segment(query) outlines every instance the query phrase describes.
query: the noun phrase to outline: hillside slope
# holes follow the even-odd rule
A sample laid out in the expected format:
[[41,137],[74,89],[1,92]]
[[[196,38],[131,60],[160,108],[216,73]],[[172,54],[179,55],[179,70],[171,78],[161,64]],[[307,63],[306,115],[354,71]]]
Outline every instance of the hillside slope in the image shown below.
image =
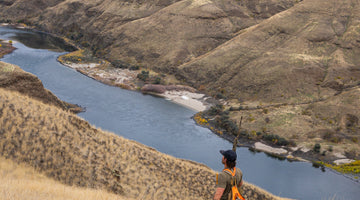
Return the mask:
[[343,1],[331,0],[305,0],[291,8],[272,17],[255,26],[247,29],[234,38],[209,53],[181,66],[181,73],[183,77],[195,86],[206,85],[209,91],[216,92],[222,91],[224,95],[230,98],[236,98],[242,101],[280,102],[293,103],[313,101],[331,96],[342,89],[355,86],[360,83],[360,62],[359,58],[360,48],[360,5],[359,1],[347,0]]
[[53,105],[65,110],[69,110],[75,112],[80,112],[82,109],[76,105],[75,105],[62,101],[51,92],[49,90],[45,89],[40,79],[30,73],[25,72],[18,66],[6,63],[0,61],[0,88],[4,88],[8,90],[17,91],[24,94],[48,104]]
[[[228,98],[229,107],[238,107],[240,111],[230,112],[231,119],[239,121],[242,116],[246,119],[243,127],[249,135],[254,132],[265,136],[274,135],[280,135],[289,141],[293,141],[305,151],[313,148],[317,142],[324,147],[321,151],[329,155],[329,160],[338,159],[331,154],[335,146],[340,159],[344,154],[353,159],[360,159],[359,149],[360,117],[359,109],[360,61],[360,1],[348,0],[343,1],[329,0],[305,0],[286,10],[273,16],[254,26],[240,32],[237,36],[208,53],[180,66],[178,72],[180,78],[188,81],[192,86],[205,88],[207,92],[217,96]],[[325,156],[314,154],[316,158],[322,160]],[[253,134],[254,140],[264,139]],[[313,156],[310,160],[317,160]]]
[[46,31],[66,36],[91,49],[99,56],[103,56],[114,63],[120,63],[124,65],[140,65],[161,70],[163,72],[170,72],[178,65],[207,52],[232,38],[236,32],[256,24],[269,17],[294,5],[297,0],[247,0],[241,1],[225,0],[180,0],[122,1],[107,0],[103,1],[95,0],[86,1],[82,0],[54,0],[50,1],[20,0],[9,0],[0,2],[0,9],[3,11],[0,16],[3,21],[20,22],[26,22]]
[[103,190],[97,190],[89,188],[82,188],[74,186],[70,186],[62,184],[47,177],[30,167],[23,164],[18,164],[8,159],[0,158],[0,199],[7,200],[18,200],[22,199],[31,200],[77,200],[81,199],[94,200],[110,200],[114,199],[121,200],[132,200]]
[[[87,122],[73,114],[62,110],[54,106],[48,105],[14,91],[10,91],[0,88],[0,155],[15,162],[26,163],[50,177],[65,184],[91,188],[104,189],[128,198],[139,198],[139,195],[146,199],[210,199],[214,191],[214,182],[215,172],[201,164],[176,158],[160,153],[153,149],[133,141],[128,140],[107,132],[94,128]],[[247,199],[278,199],[270,194],[246,183],[243,188]]]

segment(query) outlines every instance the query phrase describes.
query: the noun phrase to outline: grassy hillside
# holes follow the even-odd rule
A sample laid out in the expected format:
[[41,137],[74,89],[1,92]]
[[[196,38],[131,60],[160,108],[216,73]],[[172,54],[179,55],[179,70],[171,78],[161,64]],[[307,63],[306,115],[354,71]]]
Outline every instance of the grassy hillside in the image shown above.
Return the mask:
[[[133,141],[130,141],[110,133],[97,129],[75,115],[51,105],[46,104],[14,91],[10,91],[0,88],[0,155],[7,159],[11,159],[19,163],[25,163],[51,178],[65,184],[110,191],[126,198],[137,198],[142,195],[144,199],[210,199],[214,191],[214,180],[215,172],[203,165],[189,161],[179,159],[160,153],[153,149]],[[245,194],[249,199],[275,199],[277,198],[249,184],[245,184],[244,188]]]
[[358,39],[360,35],[359,13],[360,3],[356,1],[318,0],[319,1],[305,0],[286,10],[269,18],[258,24],[238,33],[238,35],[214,50],[179,67],[182,75],[190,83],[195,86],[206,85],[207,91],[215,95],[219,93],[228,98],[236,99],[240,102],[255,101],[266,103],[300,103],[314,101],[331,96],[344,89],[358,85],[360,81],[360,69],[359,62],[360,44]]
[[40,79],[39,79],[31,73],[27,73],[17,66],[8,63],[0,62],[0,88],[5,88],[9,90],[17,91],[23,94],[30,96],[43,102],[49,104],[53,105],[65,110],[69,110],[75,112],[80,112],[82,109],[76,105],[71,104],[60,100],[56,96],[46,89],[44,87]]
[[62,184],[49,178],[30,167],[23,164],[17,164],[10,160],[0,157],[0,199],[7,200],[15,200],[19,199],[34,200],[77,200],[81,199],[96,200],[102,199],[103,200],[111,200],[115,199],[122,200],[130,200],[130,198],[126,198],[121,196],[110,193],[104,190],[96,190],[88,188],[82,188],[74,186],[70,186]]

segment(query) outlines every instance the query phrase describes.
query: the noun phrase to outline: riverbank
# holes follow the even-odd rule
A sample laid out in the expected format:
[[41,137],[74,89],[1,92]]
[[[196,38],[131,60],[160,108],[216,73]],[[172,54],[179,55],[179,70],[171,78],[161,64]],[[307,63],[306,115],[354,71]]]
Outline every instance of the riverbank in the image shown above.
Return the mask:
[[9,40],[8,41],[0,40],[0,58],[4,57],[3,56],[12,52],[16,49],[12,44],[13,44],[13,41]]
[[[132,69],[115,68],[112,64],[105,60],[94,58],[88,50],[79,50],[59,57],[58,61],[64,65],[73,69],[89,77],[106,84],[130,90],[135,90],[140,91],[145,94],[153,95],[167,99],[183,106],[189,108],[198,112],[203,111],[209,108],[214,104],[215,100],[210,97],[198,92],[197,90],[188,86],[180,85],[172,78],[162,76],[162,82],[166,82],[166,85],[160,84],[150,84],[139,79],[139,75],[140,75],[147,71],[147,77],[151,73],[145,69]],[[150,75],[156,77],[161,77],[154,72],[150,72],[156,75]]]
[[45,103],[50,104],[65,110],[75,113],[83,112],[85,110],[81,106],[62,101],[58,98],[51,92],[44,88],[41,81],[37,77],[30,73],[26,72],[19,67],[11,64],[0,61],[0,88],[2,88],[13,91],[16,91],[34,98]]
[[[291,162],[295,161],[312,163],[314,167],[328,168],[339,172],[340,173],[347,174],[346,176],[356,182],[360,182],[359,177],[360,168],[359,161],[357,160],[347,158],[343,153],[331,149],[326,152],[317,152],[314,150],[305,146],[289,145],[280,146],[275,144],[273,140],[283,140],[276,135],[271,135],[272,140],[271,142],[260,139],[256,139],[247,133],[246,129],[243,129],[236,141],[236,147],[242,147],[249,148],[250,151],[257,152],[262,152],[271,157],[281,160],[287,160]],[[227,132],[227,131],[213,124],[216,120],[220,119],[213,115],[211,119],[203,117],[204,113],[199,111],[193,118],[196,123],[201,126],[210,129],[212,132],[220,137],[225,139],[234,144],[236,136]],[[252,133],[256,135],[260,133]]]
[[[87,62],[89,55],[84,55],[84,53],[74,52],[67,55],[76,62],[69,62],[60,57],[58,60],[63,64],[85,75],[103,83],[131,90],[139,90],[144,93],[161,97],[169,100],[198,112],[202,112],[207,110],[212,106],[219,103],[215,100],[203,94],[197,92],[196,89],[187,86],[179,85],[172,85],[150,84],[139,83],[138,75],[144,70],[135,70],[116,68],[112,67],[109,62],[102,60],[97,60],[97,62]],[[281,146],[269,144],[260,140],[255,140],[244,137],[239,137],[238,147],[246,147],[254,151],[263,152],[271,156],[281,159],[287,159],[291,161],[298,161],[315,163],[317,165],[320,163],[332,163],[335,168],[339,167],[338,163],[346,164],[354,162],[354,159],[349,159],[340,151],[335,150],[326,154],[322,153],[315,153],[314,150],[306,146]],[[212,126],[205,126],[207,128],[219,136],[226,139],[232,143],[234,140],[235,136],[230,134],[218,127]],[[200,125],[205,125],[198,120],[194,120]],[[328,164],[327,167],[332,166]]]

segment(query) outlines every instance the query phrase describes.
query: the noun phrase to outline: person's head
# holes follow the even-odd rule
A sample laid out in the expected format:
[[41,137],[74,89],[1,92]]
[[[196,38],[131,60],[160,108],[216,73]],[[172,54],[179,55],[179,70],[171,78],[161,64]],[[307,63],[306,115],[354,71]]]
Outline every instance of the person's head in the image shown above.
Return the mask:
[[220,152],[223,156],[222,161],[222,163],[228,167],[228,168],[232,168],[236,166],[236,162],[237,156],[236,152],[232,150],[220,150]]

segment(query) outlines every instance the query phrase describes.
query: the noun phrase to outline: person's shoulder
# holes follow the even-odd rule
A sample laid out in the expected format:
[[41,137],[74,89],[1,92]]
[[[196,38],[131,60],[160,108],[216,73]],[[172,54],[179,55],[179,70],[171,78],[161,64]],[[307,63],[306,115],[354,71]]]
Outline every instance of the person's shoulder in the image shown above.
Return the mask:
[[236,168],[236,174],[240,174],[242,176],[243,173],[242,172],[240,168]]
[[230,176],[232,175],[227,172],[223,170],[223,171],[220,172],[218,176],[219,176],[219,179],[229,179],[227,178],[232,177]]
[[241,169],[237,167],[236,166],[236,171],[241,171]]
[[224,171],[219,172],[219,176],[227,176],[228,174],[228,172],[227,172],[223,170]]

